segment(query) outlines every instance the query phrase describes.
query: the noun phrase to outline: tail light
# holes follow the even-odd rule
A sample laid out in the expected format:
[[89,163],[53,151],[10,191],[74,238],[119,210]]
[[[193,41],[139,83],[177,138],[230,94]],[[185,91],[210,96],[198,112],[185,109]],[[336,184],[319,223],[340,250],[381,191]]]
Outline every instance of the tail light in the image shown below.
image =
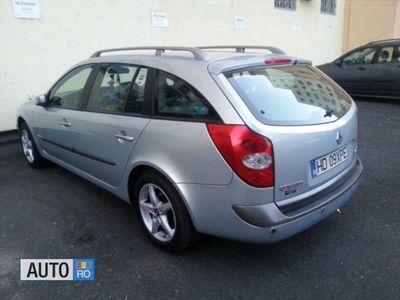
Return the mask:
[[243,125],[222,125],[208,124],[207,129],[215,145],[228,164],[239,177],[248,184],[255,187],[272,187],[274,184],[274,175],[273,152],[272,144],[270,140],[252,131],[247,127]]
[[288,64],[292,63],[292,61],[291,59],[281,58],[269,58],[271,59],[266,59],[264,62],[265,64],[270,65],[277,65]]

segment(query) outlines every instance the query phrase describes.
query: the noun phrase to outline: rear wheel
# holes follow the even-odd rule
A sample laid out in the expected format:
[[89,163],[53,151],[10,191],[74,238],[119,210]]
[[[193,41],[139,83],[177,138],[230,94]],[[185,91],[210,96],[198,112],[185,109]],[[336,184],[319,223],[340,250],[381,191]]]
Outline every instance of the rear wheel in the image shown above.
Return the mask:
[[164,250],[176,252],[186,249],[196,241],[197,235],[188,212],[179,194],[171,183],[157,172],[150,170],[143,173],[138,179],[135,185],[135,196],[138,214],[141,223],[147,235],[151,241]]
[[26,123],[22,123],[19,128],[21,146],[25,159],[29,166],[33,168],[42,168],[46,166],[48,161],[44,159],[40,154],[32,137],[32,135]]

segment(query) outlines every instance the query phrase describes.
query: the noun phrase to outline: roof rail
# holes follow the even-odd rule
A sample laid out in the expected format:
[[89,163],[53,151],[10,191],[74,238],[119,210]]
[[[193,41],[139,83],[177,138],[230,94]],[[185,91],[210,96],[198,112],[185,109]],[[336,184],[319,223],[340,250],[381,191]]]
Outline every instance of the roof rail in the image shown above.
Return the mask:
[[237,53],[245,53],[246,51],[246,49],[256,49],[267,50],[274,54],[286,54],[280,49],[275,47],[269,46],[254,46],[250,45],[248,46],[238,45],[224,46],[220,45],[222,46],[205,46],[197,47],[197,48],[206,50],[219,49],[235,49]]
[[374,41],[367,43],[369,44],[380,43],[385,42],[396,41],[400,41],[400,38],[395,38],[391,39],[387,39]]
[[95,57],[99,57],[104,53],[108,52],[129,51],[151,50],[155,50],[155,56],[164,56],[166,50],[175,51],[184,51],[192,53],[195,59],[198,60],[203,61],[207,61],[210,59],[208,55],[205,52],[198,48],[190,47],[171,47],[159,46],[161,47],[154,46],[150,46],[148,47],[130,47],[118,48],[106,49],[97,51],[91,55],[91,58]]

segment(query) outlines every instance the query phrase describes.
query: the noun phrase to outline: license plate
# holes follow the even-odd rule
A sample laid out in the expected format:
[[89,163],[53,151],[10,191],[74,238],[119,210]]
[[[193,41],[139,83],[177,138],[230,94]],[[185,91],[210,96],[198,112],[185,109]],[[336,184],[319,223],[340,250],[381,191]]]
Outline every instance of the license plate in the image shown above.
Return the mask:
[[347,146],[345,146],[341,148],[321,157],[311,161],[311,169],[312,177],[316,177],[334,168],[344,162],[348,157]]

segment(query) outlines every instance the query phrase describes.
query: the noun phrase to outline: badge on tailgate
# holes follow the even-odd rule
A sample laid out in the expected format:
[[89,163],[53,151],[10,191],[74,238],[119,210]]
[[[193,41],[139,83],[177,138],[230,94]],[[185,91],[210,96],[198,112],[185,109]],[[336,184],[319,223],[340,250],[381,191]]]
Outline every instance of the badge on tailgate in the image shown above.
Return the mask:
[[285,185],[279,187],[279,190],[284,193],[285,197],[286,196],[293,193],[297,192],[297,189],[302,186],[302,185],[304,182],[302,179],[301,181],[295,182],[291,184]]

